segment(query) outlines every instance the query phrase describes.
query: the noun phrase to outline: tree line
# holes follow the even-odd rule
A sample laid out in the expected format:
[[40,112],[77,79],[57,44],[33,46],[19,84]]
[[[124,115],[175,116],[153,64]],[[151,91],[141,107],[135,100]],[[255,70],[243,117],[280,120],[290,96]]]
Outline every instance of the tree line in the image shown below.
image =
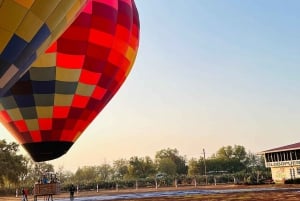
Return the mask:
[[20,154],[19,154],[19,145],[15,143],[7,143],[4,139],[0,143],[0,180],[1,189],[12,190],[23,186],[32,187],[42,173],[47,171],[56,172],[63,188],[67,189],[68,186],[72,183],[77,185],[84,189],[105,188],[133,188],[138,186],[155,186],[186,185],[199,185],[217,183],[260,183],[263,179],[270,178],[271,174],[269,169],[265,168],[263,157],[250,152],[246,152],[245,147],[240,145],[230,145],[221,147],[216,153],[206,159],[204,155],[200,154],[199,158],[193,158],[189,159],[185,156],[180,155],[177,149],[168,148],[157,151],[153,159],[148,156],[143,157],[133,156],[128,159],[122,159],[116,160],[111,164],[106,164],[79,167],[74,173],[64,170],[62,166],[56,171],[51,163],[44,162],[36,163]]

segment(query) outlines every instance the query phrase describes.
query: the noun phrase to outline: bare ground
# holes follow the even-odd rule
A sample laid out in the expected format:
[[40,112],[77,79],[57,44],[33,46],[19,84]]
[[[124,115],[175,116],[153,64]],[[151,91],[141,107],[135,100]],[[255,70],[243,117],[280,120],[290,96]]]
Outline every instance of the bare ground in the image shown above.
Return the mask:
[[[98,192],[94,191],[90,191],[80,192],[74,196],[78,197],[82,197],[111,195],[131,193],[154,192],[158,192],[179,190],[183,191],[188,190],[195,190],[224,189],[236,189],[267,188],[274,189],[271,191],[243,192],[225,193],[218,193],[206,195],[200,195],[200,194],[180,196],[164,197],[141,198],[127,199],[125,201],[194,201],[198,200],[205,201],[251,201],[255,200],[260,201],[293,201],[300,200],[300,185],[275,185],[263,185],[255,186],[233,185],[202,186],[196,187],[180,187],[176,188],[174,187],[154,189],[156,188],[146,188],[121,190],[118,191],[114,190],[101,190]],[[4,197],[0,197],[0,201],[20,201],[22,197],[9,196]],[[59,198],[68,198],[68,193],[62,193],[59,195],[54,195],[55,200],[59,200]],[[29,201],[33,201],[33,196],[29,196]],[[113,201],[120,201],[125,199],[116,199]],[[43,200],[41,197],[39,200]]]

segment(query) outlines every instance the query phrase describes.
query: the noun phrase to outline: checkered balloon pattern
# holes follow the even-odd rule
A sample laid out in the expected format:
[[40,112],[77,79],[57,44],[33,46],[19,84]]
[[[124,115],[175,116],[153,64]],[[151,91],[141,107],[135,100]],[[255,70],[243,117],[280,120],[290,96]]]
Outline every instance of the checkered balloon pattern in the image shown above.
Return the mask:
[[30,66],[37,58],[37,56],[44,52],[63,32],[72,23],[86,3],[84,0],[43,0],[1,0],[0,3],[0,96],[2,96],[12,85],[18,81],[23,74],[27,71]]
[[139,18],[137,9],[133,0],[89,0],[76,19],[60,37],[33,63],[29,71],[0,98],[0,117],[3,124],[24,147],[35,161],[44,161],[57,158],[66,153],[82,133],[117,92],[127,77],[135,60],[139,43]]

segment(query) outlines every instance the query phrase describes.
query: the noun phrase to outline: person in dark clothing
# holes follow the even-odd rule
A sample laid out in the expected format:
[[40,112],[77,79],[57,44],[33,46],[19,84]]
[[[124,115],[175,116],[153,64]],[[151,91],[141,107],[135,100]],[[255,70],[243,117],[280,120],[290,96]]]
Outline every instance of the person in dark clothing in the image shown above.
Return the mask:
[[28,201],[27,194],[27,190],[23,188],[22,191],[22,200],[27,201]]
[[69,189],[70,195],[70,200],[73,201],[74,199],[75,186],[72,184]]

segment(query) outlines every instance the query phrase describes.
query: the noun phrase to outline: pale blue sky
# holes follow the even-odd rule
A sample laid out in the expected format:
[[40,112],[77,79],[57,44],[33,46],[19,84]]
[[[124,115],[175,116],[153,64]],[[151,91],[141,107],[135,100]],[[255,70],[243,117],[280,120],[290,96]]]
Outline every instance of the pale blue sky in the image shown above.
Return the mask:
[[[300,141],[300,109],[299,105],[300,73],[300,25],[300,2],[296,0],[279,1],[275,0],[225,0],[136,0],[140,16],[141,28],[140,46],[137,59],[132,72],[118,93],[73,146],[65,156],[51,162],[57,166],[62,166],[66,169],[75,170],[80,166],[89,165],[98,165],[133,156],[147,156],[154,157],[156,151],[166,148],[177,148],[180,154],[189,158],[201,156],[203,147],[209,155],[222,146],[238,144],[253,152],[257,152],[267,149]],[[6,130],[1,128],[1,138],[13,141]]]

